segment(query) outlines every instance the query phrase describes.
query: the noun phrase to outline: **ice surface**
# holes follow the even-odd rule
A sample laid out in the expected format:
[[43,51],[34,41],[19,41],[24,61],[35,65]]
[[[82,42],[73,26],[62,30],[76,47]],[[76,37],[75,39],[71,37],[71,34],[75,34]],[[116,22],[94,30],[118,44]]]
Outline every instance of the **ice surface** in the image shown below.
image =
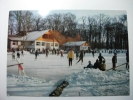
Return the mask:
[[[98,56],[96,53],[94,58],[91,53],[86,53],[82,66],[80,61],[77,65],[76,63],[77,61],[75,58],[73,61],[73,66],[68,67],[68,61],[67,56],[65,53],[63,58],[59,55],[60,56],[50,54],[47,58],[44,54],[40,54],[36,60],[34,54],[31,54],[27,52],[24,52],[24,56],[22,56],[19,60],[18,58],[19,62],[25,63],[22,65],[24,68],[25,72],[27,76],[19,76],[18,73],[17,65],[12,67],[8,67],[7,70],[7,94],[10,96],[47,96],[49,95],[51,91],[53,91],[61,80],[66,80],[68,81],[70,85],[64,90],[61,96],[106,96],[115,95],[113,96],[120,95],[129,95],[129,72],[125,70],[125,64],[116,71],[109,71],[103,72],[97,69],[88,69],[84,70],[83,67],[87,66],[89,59],[93,65]],[[103,53],[104,58],[105,56],[107,69],[111,68],[112,66],[111,60],[113,55],[113,54]],[[117,56],[118,61],[117,66],[126,62],[126,58],[125,53],[119,53]],[[16,60],[12,60],[11,53],[8,53],[7,65],[17,64]]]

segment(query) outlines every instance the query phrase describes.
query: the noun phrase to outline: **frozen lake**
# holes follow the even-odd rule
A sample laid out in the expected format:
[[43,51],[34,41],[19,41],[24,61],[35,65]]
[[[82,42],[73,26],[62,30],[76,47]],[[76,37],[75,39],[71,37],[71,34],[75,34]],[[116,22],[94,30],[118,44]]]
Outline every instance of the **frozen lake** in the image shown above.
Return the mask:
[[[67,56],[65,53],[63,58],[59,55],[60,56],[50,54],[47,58],[45,55],[46,54],[40,54],[36,60],[34,54],[31,54],[27,52],[25,52],[25,55],[20,57],[19,61],[23,63],[24,68],[25,72],[28,77],[33,77],[38,79],[37,80],[42,79],[40,80],[45,80],[45,82],[41,82],[46,84],[41,85],[37,83],[33,89],[34,90],[39,89],[39,92],[37,91],[33,93],[33,91],[27,92],[26,93],[26,89],[24,90],[23,91],[21,86],[16,86],[16,84],[20,84],[22,84],[17,82],[16,79],[15,77],[15,79],[10,76],[15,75],[17,75],[12,77],[14,77],[18,76],[18,71],[17,66],[9,67],[7,69],[8,78],[8,91],[9,95],[15,95],[22,96],[20,95],[31,96],[48,96],[48,93],[53,90],[56,86],[56,83],[61,80],[67,79],[69,77],[68,81],[69,80],[71,83],[70,79],[72,78],[70,76],[74,74],[79,78],[75,73],[79,73],[84,75],[84,70],[83,67],[87,66],[89,59],[94,65],[94,63],[98,57],[98,56],[100,54],[96,53],[94,58],[91,53],[86,53],[84,57],[84,61],[82,65],[80,61],[77,65],[76,62],[77,62],[76,57],[73,61],[73,65],[69,67],[68,62]],[[112,68],[112,58],[113,54],[104,53],[102,54],[106,60],[106,68],[108,69]],[[66,89],[67,92],[62,95],[65,96],[76,96],[80,94],[76,92],[76,94],[71,94],[70,91],[73,93],[78,90],[79,91],[80,86],[76,85],[77,88],[73,87],[73,88],[67,87],[70,89]],[[120,53],[118,54],[117,55],[117,65],[120,65],[126,62],[126,54],[124,53]],[[7,64],[8,65],[16,64],[17,62],[16,60],[12,60],[11,53],[8,53],[8,57]],[[122,66],[121,70],[123,70],[124,72],[122,75],[125,75],[125,70],[125,66],[126,65]],[[9,80],[14,80],[16,83],[15,82],[11,83]],[[126,77],[125,76],[126,82],[127,82],[128,73]],[[25,79],[24,82],[23,81],[21,82],[27,84]],[[10,87],[14,86],[16,91],[15,91],[13,90],[15,89]],[[30,84],[35,82],[33,81],[29,82]],[[45,91],[42,92],[42,88],[43,90],[47,90],[47,92]],[[17,80],[22,79],[17,77]],[[22,90],[21,91],[19,94],[18,90]],[[90,95],[88,94],[84,94],[85,96]],[[93,73],[94,71],[97,75],[97,69],[96,72],[94,70]],[[127,83],[126,86],[125,88],[129,86],[128,85]],[[30,89],[32,89],[29,87],[25,87]],[[32,80],[36,80],[36,79],[29,79]],[[73,90],[71,89],[75,88],[75,90]],[[85,80],[85,79],[83,81],[87,82]],[[73,82],[70,84],[74,84]],[[83,88],[85,86],[84,84]],[[24,86],[23,89],[25,86],[24,84]],[[89,94],[92,95],[94,94]],[[82,71],[83,73],[81,73]],[[106,77],[108,77],[107,75]],[[98,95],[100,95],[99,93]],[[99,74],[99,71],[98,72]],[[38,88],[35,88],[36,87]],[[43,93],[45,94],[42,94]]]
[[[67,56],[65,53],[63,58],[59,55],[60,56],[55,55],[51,55],[51,54],[47,57],[46,58],[45,54],[40,54],[36,60],[34,54],[30,54],[26,52],[24,56],[20,56],[22,57],[18,60],[23,63],[25,64],[23,64],[26,74],[29,76],[36,77],[47,80],[57,80],[65,77],[65,76],[78,71],[83,70],[83,67],[87,66],[89,59],[94,65],[94,63],[98,57],[99,53],[95,54],[95,57],[93,57],[91,53],[86,53],[85,55],[83,64],[81,66],[81,62],[80,61],[77,65],[76,62],[77,62],[76,57],[73,61],[73,65],[69,67],[68,62]],[[103,53],[105,54],[102,54],[106,60],[106,68],[108,69],[112,67],[112,58],[113,54]],[[118,65],[122,64],[126,62],[126,58],[125,53],[120,53],[122,54],[118,54],[117,57],[118,62],[117,65]],[[17,66],[12,66],[14,67],[8,67],[7,72],[7,73],[12,74],[18,75],[16,74],[18,74],[17,70]],[[17,61],[13,60],[12,59],[10,52],[8,55],[7,65],[17,64]]]

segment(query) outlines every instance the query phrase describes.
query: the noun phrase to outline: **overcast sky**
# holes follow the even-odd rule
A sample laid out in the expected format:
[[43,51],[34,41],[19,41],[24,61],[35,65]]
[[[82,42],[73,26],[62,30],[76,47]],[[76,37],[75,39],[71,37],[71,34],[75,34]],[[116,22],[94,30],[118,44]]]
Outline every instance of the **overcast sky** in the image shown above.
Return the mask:
[[69,12],[75,15],[76,15],[77,18],[81,18],[83,16],[92,16],[100,14],[110,15],[108,16],[112,17],[116,16],[116,17],[123,14],[126,14],[126,11],[118,10],[50,10],[52,11],[41,10],[39,14],[42,16],[44,16],[55,13],[68,13]]

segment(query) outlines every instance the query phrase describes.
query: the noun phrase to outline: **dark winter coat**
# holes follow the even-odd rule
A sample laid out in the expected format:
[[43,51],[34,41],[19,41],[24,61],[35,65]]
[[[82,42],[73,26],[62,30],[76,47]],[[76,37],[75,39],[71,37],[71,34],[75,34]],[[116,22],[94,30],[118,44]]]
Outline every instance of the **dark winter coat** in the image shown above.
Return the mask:
[[87,67],[88,68],[93,68],[93,65],[92,64],[88,64]]
[[126,56],[126,61],[129,62],[129,53],[127,51]]
[[84,54],[83,51],[81,51],[79,57],[79,58],[83,58]]
[[113,56],[112,59],[112,63],[117,63],[117,56]]
[[103,56],[98,56],[99,61],[101,64],[104,58]]
[[36,56],[38,56],[38,52],[36,50],[35,55]]
[[99,68],[100,64],[99,62],[95,62],[94,65],[94,66],[95,69]]

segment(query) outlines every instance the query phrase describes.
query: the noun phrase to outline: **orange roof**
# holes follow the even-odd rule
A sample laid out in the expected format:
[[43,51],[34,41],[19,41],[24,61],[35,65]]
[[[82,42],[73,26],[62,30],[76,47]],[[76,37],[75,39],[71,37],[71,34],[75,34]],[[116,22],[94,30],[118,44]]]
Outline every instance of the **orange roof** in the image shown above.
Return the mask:
[[52,35],[50,34],[53,34],[49,31],[44,34]]
[[89,46],[89,44],[87,43],[83,43],[82,46]]
[[36,40],[38,40],[48,42],[59,42],[55,39],[45,39],[41,37]]

